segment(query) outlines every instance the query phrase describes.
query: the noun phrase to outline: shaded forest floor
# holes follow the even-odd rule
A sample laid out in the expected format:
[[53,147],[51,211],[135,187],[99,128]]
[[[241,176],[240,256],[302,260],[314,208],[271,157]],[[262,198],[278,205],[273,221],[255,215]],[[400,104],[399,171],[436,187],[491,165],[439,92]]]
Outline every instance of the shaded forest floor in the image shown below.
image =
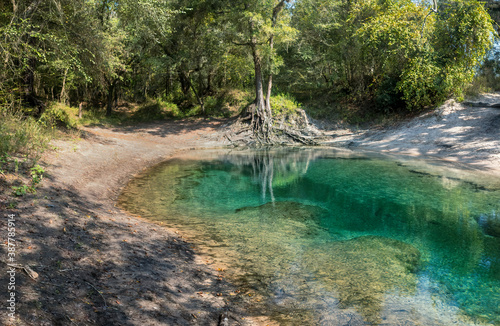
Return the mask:
[[[13,199],[5,182],[0,194],[0,205],[2,213],[0,257],[3,272],[7,270],[7,214],[14,214],[16,222],[16,263],[30,268],[40,275],[35,281],[20,269],[16,269],[16,320],[11,322],[2,315],[0,322],[6,325],[219,325],[221,315],[229,314],[229,325],[272,325],[262,312],[252,310],[252,299],[225,279],[224,272],[196,253],[196,248],[175,231],[129,215],[114,206],[121,190],[134,174],[183,151],[230,145],[225,133],[233,120],[180,120],[140,124],[122,127],[82,127],[81,137],[54,141],[42,161],[47,174],[37,194],[28,194],[20,199]],[[449,101],[436,111],[388,127],[360,130],[355,128],[333,127],[327,131],[324,145],[357,148],[416,156],[429,156],[455,161],[477,170],[500,171],[500,110],[495,108],[466,106]],[[0,301],[7,302],[8,274],[1,273],[0,282],[5,288],[0,291]],[[476,102],[500,103],[500,94],[486,94]]]

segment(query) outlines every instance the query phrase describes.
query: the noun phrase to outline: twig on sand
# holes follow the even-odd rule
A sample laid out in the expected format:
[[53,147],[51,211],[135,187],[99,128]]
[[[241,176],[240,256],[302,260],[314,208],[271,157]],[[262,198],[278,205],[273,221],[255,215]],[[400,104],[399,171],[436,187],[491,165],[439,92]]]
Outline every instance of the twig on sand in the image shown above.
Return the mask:
[[35,280],[39,277],[38,273],[34,271],[28,266],[27,265],[15,264],[5,263],[7,262],[1,261],[4,263],[8,266],[11,267],[19,269],[22,269],[31,279]]
[[108,306],[107,305],[106,301],[104,297],[101,293],[92,283],[85,281],[85,283],[86,283],[92,287],[101,297],[104,303],[104,307],[106,310]]

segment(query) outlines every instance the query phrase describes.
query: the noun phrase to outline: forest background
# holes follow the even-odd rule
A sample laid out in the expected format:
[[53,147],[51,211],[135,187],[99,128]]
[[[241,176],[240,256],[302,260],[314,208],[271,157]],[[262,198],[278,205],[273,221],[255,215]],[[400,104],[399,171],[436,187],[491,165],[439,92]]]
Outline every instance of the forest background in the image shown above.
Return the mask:
[[377,121],[384,117],[431,110],[450,97],[461,99],[468,93],[499,89],[498,60],[493,46],[497,34],[484,4],[475,0],[444,0],[436,4],[405,0],[149,0],[13,0],[0,2],[0,153],[4,162],[13,153],[21,152],[35,161],[40,149],[47,145],[54,127],[73,128],[83,124],[118,123],[195,116],[228,117],[245,112],[253,114],[257,125],[271,125],[275,116],[292,113],[301,106],[313,118],[345,121],[354,124]]

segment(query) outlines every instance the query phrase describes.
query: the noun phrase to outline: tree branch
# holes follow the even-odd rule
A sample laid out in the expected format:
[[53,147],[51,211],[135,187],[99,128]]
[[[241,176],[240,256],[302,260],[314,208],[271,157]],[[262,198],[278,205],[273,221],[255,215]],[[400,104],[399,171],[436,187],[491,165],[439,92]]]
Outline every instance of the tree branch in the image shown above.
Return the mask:
[[287,3],[291,0],[282,0],[274,7],[273,11],[273,15],[272,20],[273,26],[275,26],[277,18],[277,17],[279,13],[282,9],[284,7],[285,3]]
[[239,43],[234,41],[230,41],[235,45],[242,46],[248,46],[263,45],[267,43],[268,42],[253,42]]
[[11,0],[13,7],[13,15],[15,16],[17,12],[17,6],[15,0]]
[[244,43],[239,43],[234,41],[230,41],[235,45],[242,46],[251,46],[254,45],[250,42]]
[[421,34],[421,38],[423,37],[424,29],[425,29],[426,21],[429,15],[431,15],[433,13],[437,13],[438,11],[438,9],[437,0],[433,0],[433,5],[428,14],[425,16],[422,28]]

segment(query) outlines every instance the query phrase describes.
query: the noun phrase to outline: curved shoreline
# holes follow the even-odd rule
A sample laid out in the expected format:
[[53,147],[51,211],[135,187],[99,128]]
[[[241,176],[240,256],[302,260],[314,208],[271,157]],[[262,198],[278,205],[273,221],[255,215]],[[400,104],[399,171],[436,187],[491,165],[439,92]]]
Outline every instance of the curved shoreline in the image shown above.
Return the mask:
[[[14,209],[7,209],[5,214],[15,214],[19,220],[17,252],[20,264],[29,266],[41,276],[36,282],[24,274],[19,274],[20,302],[17,325],[42,324],[64,324],[69,321],[80,325],[159,325],[167,323],[183,325],[218,325],[220,317],[228,315],[231,321],[239,325],[275,325],[259,312],[251,310],[251,299],[236,294],[237,289],[224,279],[223,272],[215,270],[199,257],[192,246],[173,231],[142,219],[137,219],[115,207],[116,199],[123,188],[135,174],[184,151],[229,146],[221,131],[227,121],[169,121],[117,128],[83,128],[84,138],[80,140],[57,140],[52,143],[58,150],[47,153],[43,160],[48,172],[46,179],[36,195],[30,195]],[[329,132],[333,139],[326,145],[405,155],[416,157],[455,161],[457,165],[485,175],[500,176],[500,127],[493,129],[500,113],[499,109],[468,107],[448,101],[436,114],[425,115],[395,127],[377,131],[366,130],[355,133],[350,130],[339,129]],[[489,100],[500,102],[500,95],[494,93]],[[491,125],[483,128],[484,121]]]

